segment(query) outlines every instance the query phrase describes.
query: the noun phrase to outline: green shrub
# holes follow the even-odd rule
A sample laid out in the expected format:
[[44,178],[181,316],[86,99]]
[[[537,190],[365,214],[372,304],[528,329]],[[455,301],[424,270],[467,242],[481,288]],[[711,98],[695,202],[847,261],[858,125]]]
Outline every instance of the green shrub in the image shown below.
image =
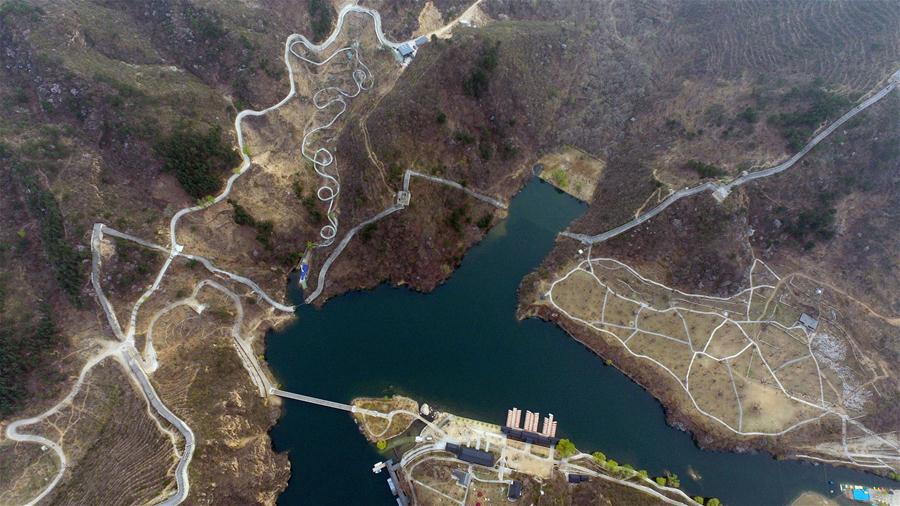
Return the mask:
[[836,116],[851,106],[852,102],[846,97],[829,92],[823,89],[820,82],[814,82],[802,87],[796,87],[782,97],[782,103],[789,104],[800,102],[807,104],[800,109],[795,111],[776,114],[769,117],[768,121],[779,128],[791,149],[800,149],[818,126],[827,120]]
[[497,43],[483,46],[479,57],[475,65],[471,70],[469,75],[463,82],[463,91],[468,96],[477,99],[481,98],[488,89],[491,77],[498,64],[499,42]]
[[331,4],[325,0],[308,0],[307,6],[311,21],[311,24],[314,40],[319,41],[323,40],[330,34],[332,27],[333,14]]
[[173,172],[181,185],[189,195],[197,199],[218,193],[222,185],[222,175],[240,162],[240,157],[234,149],[223,141],[221,128],[217,126],[211,127],[204,134],[181,123],[172,133],[157,144],[156,151],[163,158],[165,170]]
[[45,11],[41,7],[31,5],[27,2],[23,0],[10,0],[3,2],[0,6],[0,19],[4,20],[9,16],[29,16],[32,21],[37,21],[44,15]]
[[567,173],[561,169],[557,169],[551,174],[551,178],[558,187],[562,188],[566,188],[569,183]]
[[39,222],[44,251],[60,286],[70,301],[77,306],[81,305],[80,291],[84,281],[84,273],[81,266],[81,257],[66,239],[66,229],[65,222],[54,195],[42,186],[33,175],[30,167],[23,162],[12,161],[13,172],[25,190],[26,201],[30,214]]
[[687,167],[695,171],[702,178],[715,178],[720,177],[726,174],[724,170],[714,165],[704,163],[697,160],[692,159],[687,161]]
[[233,207],[233,219],[236,224],[240,225],[255,226],[256,222],[252,215],[242,206],[238,204],[229,198],[228,203]]
[[474,137],[466,132],[460,131],[455,131],[453,135],[453,139],[458,142],[465,144],[472,144],[474,141]]
[[574,445],[570,440],[566,439],[560,439],[556,447],[556,451],[557,455],[561,458],[566,458],[575,454],[576,453],[576,449]]
[[677,475],[673,473],[666,472],[666,485],[670,487],[676,488],[680,488],[680,481]]
[[268,249],[272,249],[271,239],[274,232],[274,223],[270,220],[266,220],[262,221],[257,221],[255,225],[257,233],[255,238]]
[[370,241],[377,227],[377,223],[370,223],[363,227],[360,233],[360,236],[363,242],[366,243]]
[[466,216],[467,210],[465,206],[461,206],[453,210],[447,219],[447,223],[452,229],[458,233],[462,233],[462,221]]
[[796,240],[804,243],[806,249],[811,249],[814,245],[816,239],[829,240],[834,236],[834,225],[836,213],[836,209],[830,207],[830,198],[820,201],[816,208],[803,210],[792,217],[783,217],[785,232]]
[[[44,368],[50,360],[50,356],[62,341],[52,318],[52,308],[46,303],[37,304],[37,314],[24,316],[21,320],[16,321],[0,318],[0,416],[6,417],[22,407],[29,397],[27,377],[37,370]],[[2,312],[4,290],[0,279],[0,315]]]
[[396,183],[401,181],[403,174],[403,170],[397,163],[391,163],[388,168],[388,179],[391,181]]
[[485,141],[481,141],[478,146],[480,158],[485,161],[489,161],[492,157],[493,153],[493,145]]
[[206,9],[194,7],[187,3],[185,16],[192,30],[202,39],[209,41],[216,41],[225,36],[226,30],[222,22],[215,13]]
[[487,230],[490,226],[492,222],[493,217],[491,213],[486,213],[475,223],[479,228],[483,230]]
[[751,107],[747,107],[742,111],[738,114],[738,118],[748,123],[756,123],[758,120],[758,113]]

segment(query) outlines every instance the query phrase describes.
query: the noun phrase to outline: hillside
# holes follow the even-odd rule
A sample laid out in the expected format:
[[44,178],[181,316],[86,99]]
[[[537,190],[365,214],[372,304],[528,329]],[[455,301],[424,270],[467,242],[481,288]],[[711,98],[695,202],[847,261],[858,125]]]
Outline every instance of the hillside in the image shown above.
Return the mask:
[[[389,283],[428,292],[450,277],[469,249],[506,216],[504,205],[524,186],[538,160],[577,151],[598,164],[592,193],[554,183],[591,204],[568,231],[595,235],[635,218],[678,189],[731,178],[780,163],[900,69],[900,8],[896,2],[529,2],[487,0],[474,7],[473,20],[423,44],[409,63],[377,40],[371,16],[352,12],[326,54],[297,43],[296,33],[321,42],[331,33],[342,5],[318,0],[243,2],[88,0],[6,0],[0,4],[0,99],[7,110],[0,122],[0,221],[0,426],[45,412],[73,392],[55,428],[47,417],[33,427],[69,455],[67,468],[4,437],[0,442],[0,468],[30,470],[6,475],[0,499],[35,497],[44,487],[29,477],[60,478],[47,501],[138,503],[175,493],[185,439],[173,422],[143,415],[150,388],[198,438],[189,470],[191,503],[274,503],[291,474],[287,457],[272,450],[268,432],[280,414],[280,400],[264,390],[271,376],[263,361],[265,331],[292,318],[285,280],[307,251],[315,305],[343,293]],[[794,309],[816,312],[841,344],[830,350],[835,373],[817,373],[819,399],[867,428],[851,436],[896,431],[896,344],[898,272],[898,96],[896,90],[846,124],[787,172],[737,188],[721,202],[704,194],[680,201],[643,225],[588,249],[588,255],[614,259],[670,289],[724,299],[752,286],[747,312],[754,303],[752,269],[762,260],[793,291],[783,299],[792,318]],[[670,420],[690,429],[705,447],[756,447],[781,455],[841,456],[841,422],[812,423],[791,437],[736,437],[692,410],[686,384],[649,369],[603,332],[556,313],[541,296],[571,268],[582,244],[561,236],[554,251],[520,287],[520,314],[552,320],[642,384],[665,404]],[[387,39],[399,41],[437,29],[466,11],[468,2],[362,2],[380,11]],[[437,184],[419,175],[408,180],[409,206],[396,204],[408,170],[460,185]],[[140,448],[112,477],[104,458]],[[243,116],[241,145],[235,127],[239,111],[275,106],[265,116]],[[136,356],[147,371],[149,389],[130,371],[127,356]],[[142,477],[133,495],[116,497],[112,485]],[[77,406],[98,405],[96,419],[82,421]],[[664,310],[661,294],[646,290],[647,305]],[[605,287],[638,283],[623,277],[597,280]],[[110,414],[120,409],[137,420],[131,427]],[[590,300],[578,284],[565,300]],[[749,391],[767,380],[745,375]],[[98,472],[110,482],[87,486]],[[811,395],[806,375],[796,389]],[[804,336],[810,357],[815,338]]]

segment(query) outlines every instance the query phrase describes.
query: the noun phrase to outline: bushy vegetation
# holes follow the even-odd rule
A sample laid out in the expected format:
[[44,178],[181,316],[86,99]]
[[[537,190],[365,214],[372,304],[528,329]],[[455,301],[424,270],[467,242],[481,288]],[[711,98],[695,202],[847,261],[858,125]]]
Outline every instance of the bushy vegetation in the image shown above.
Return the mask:
[[331,31],[332,27],[332,8],[329,2],[325,0],[308,0],[307,6],[310,17],[314,40],[319,41],[324,40]]
[[455,131],[453,135],[454,140],[463,144],[472,144],[475,140],[472,135],[466,132],[462,131]]
[[475,224],[482,230],[486,230],[490,227],[492,223],[493,217],[490,213],[485,213]]
[[758,114],[755,109],[751,107],[747,107],[738,114],[738,118],[748,123],[756,123],[758,120]]
[[784,222],[784,229],[786,233],[796,240],[802,243],[805,249],[812,249],[817,239],[826,240],[831,239],[834,235],[834,225],[836,210],[830,206],[830,202],[822,202],[814,208],[802,210],[794,216],[785,216],[786,209],[779,207],[776,212]]
[[466,95],[477,99],[481,98],[488,90],[491,78],[498,64],[499,42],[483,46],[479,57],[469,74],[463,82],[463,90]]
[[66,146],[62,137],[62,131],[58,128],[50,126],[43,126],[40,130],[40,135],[35,136],[25,141],[19,149],[18,153],[26,159],[35,160],[59,160],[69,155],[70,151]]
[[134,268],[123,269],[118,280],[119,285],[124,286],[130,285],[134,283],[141,277],[149,275],[152,271],[151,267],[158,259],[158,252],[144,247],[136,243],[119,238],[115,238],[116,254],[120,263],[130,264],[134,264]]
[[272,238],[274,234],[274,223],[270,220],[264,220],[255,222],[256,233],[256,239],[268,249],[273,249]]
[[802,87],[795,87],[782,97],[782,103],[787,105],[799,102],[806,104],[798,110],[776,114],[769,117],[768,121],[779,128],[783,136],[788,142],[789,148],[796,150],[802,148],[817,127],[827,120],[835,117],[850,107],[852,103],[848,98],[827,91],[822,88],[821,82],[817,81]]
[[680,488],[680,481],[677,475],[668,471],[666,471],[664,476],[655,478],[655,481],[662,486],[666,486],[674,488]]
[[229,198],[228,203],[233,207],[233,219],[236,224],[240,225],[255,226],[255,220],[251,214],[242,206]]
[[364,243],[368,243],[371,239],[377,227],[377,223],[370,223],[363,227],[360,232],[361,239]]
[[466,206],[460,206],[453,210],[447,219],[447,223],[452,229],[458,233],[461,233],[463,229],[463,222],[470,223],[470,219],[467,214],[468,211]]
[[569,183],[568,176],[566,172],[561,169],[556,169],[551,175],[552,180],[558,187],[563,188],[567,188]]
[[479,142],[478,148],[479,150],[479,155],[483,161],[488,161],[492,158],[494,150],[493,145],[489,142],[483,140]]
[[45,11],[40,7],[31,5],[31,4],[23,0],[9,0],[0,4],[0,19],[4,20],[9,16],[29,16],[32,21],[37,21],[44,15]]
[[173,172],[181,185],[189,195],[197,199],[218,193],[222,185],[222,176],[241,161],[237,151],[223,141],[222,130],[217,126],[211,127],[204,133],[181,123],[171,134],[160,141],[156,147],[157,153],[163,158],[165,170]]
[[311,195],[305,195],[304,189],[302,185],[299,181],[295,181],[292,185],[292,187],[294,194],[304,207],[311,218],[315,222],[321,222],[324,217],[318,207],[317,199]]
[[260,242],[265,248],[270,250],[273,248],[272,239],[274,232],[274,223],[270,220],[257,220],[242,206],[229,198],[228,203],[232,206],[233,212],[233,219],[236,224],[246,226],[250,226],[256,228],[256,240]]
[[566,458],[571,456],[575,454],[577,450],[574,444],[570,440],[566,439],[560,439],[556,447],[556,455],[560,458]]
[[30,213],[39,223],[44,251],[60,286],[71,302],[76,305],[80,305],[80,291],[85,278],[81,267],[81,257],[66,239],[65,223],[57,202],[53,194],[40,185],[27,164],[13,159],[13,171],[22,187]]
[[689,169],[693,170],[702,178],[715,178],[720,177],[726,174],[726,172],[717,166],[701,162],[697,160],[691,159],[686,164]]
[[[52,319],[52,310],[47,303],[37,305],[37,313],[32,316],[26,316],[17,322],[0,316],[0,417],[6,417],[16,411],[28,397],[27,379],[30,374],[44,365],[50,352],[58,347],[61,338]],[[4,280],[0,278],[0,315],[2,315],[5,298]]]
[[185,17],[191,28],[199,38],[209,41],[215,41],[222,38],[227,33],[222,22],[215,13],[207,9],[195,7],[190,4],[186,4],[186,8]]

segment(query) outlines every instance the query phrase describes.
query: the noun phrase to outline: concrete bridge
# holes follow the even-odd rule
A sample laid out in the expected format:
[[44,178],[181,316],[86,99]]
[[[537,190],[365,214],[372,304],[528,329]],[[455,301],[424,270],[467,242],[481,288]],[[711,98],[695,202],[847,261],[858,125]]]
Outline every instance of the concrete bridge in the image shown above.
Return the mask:
[[294,393],[272,388],[270,388],[269,393],[276,396],[308,403],[330,408],[351,412],[355,411],[354,407],[349,405],[299,394]]

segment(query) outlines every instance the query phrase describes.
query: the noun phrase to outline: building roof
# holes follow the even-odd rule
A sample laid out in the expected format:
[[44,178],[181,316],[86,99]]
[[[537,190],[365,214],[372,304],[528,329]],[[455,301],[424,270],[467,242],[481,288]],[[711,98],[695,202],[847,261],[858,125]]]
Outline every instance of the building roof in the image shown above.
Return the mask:
[[452,475],[456,478],[460,486],[468,487],[471,480],[471,476],[468,472],[456,469],[452,470]]
[[508,495],[508,499],[513,500],[517,499],[522,496],[522,482],[518,480],[514,480],[509,486]]
[[412,55],[413,53],[413,48],[407,43],[403,43],[398,47],[398,51],[402,57],[406,57]]
[[538,433],[509,427],[502,427],[501,430],[509,438],[527,443],[536,444],[547,447],[553,447],[558,443],[559,438],[546,436]]
[[799,322],[803,325],[811,329],[815,329],[819,323],[817,319],[805,313],[802,313],[799,318]]
[[415,39],[415,43],[417,47],[420,47],[428,42],[428,38],[427,37],[423,35]]
[[569,474],[568,477],[568,482],[571,483],[578,483],[582,482],[589,481],[589,476],[580,474]]
[[488,467],[492,467],[494,464],[494,455],[488,452],[467,447],[462,447],[452,443],[446,443],[446,450],[457,455],[457,458],[463,461]]

